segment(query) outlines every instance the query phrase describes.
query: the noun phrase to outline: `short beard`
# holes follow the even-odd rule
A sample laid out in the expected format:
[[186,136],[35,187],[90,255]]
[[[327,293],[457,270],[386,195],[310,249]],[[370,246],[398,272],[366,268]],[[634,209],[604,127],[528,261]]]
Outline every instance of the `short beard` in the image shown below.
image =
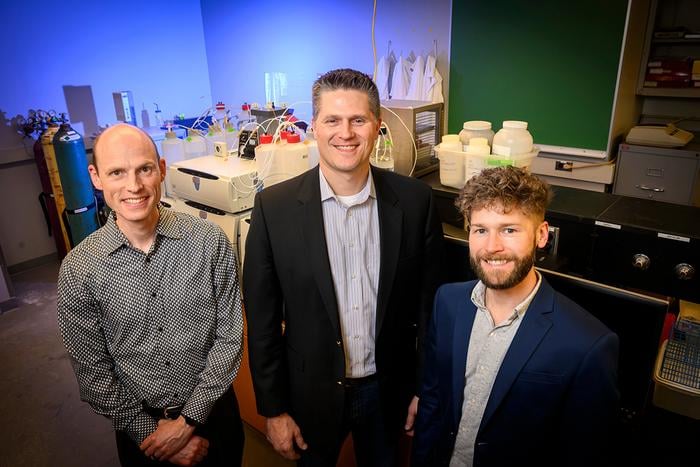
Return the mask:
[[474,258],[470,253],[470,264],[472,269],[476,275],[487,288],[498,290],[502,290],[511,288],[517,285],[524,280],[534,265],[535,253],[535,249],[533,249],[530,254],[520,259],[511,257],[504,258],[510,261],[511,260],[515,262],[515,268],[502,282],[492,282],[488,277],[481,265],[481,258]]

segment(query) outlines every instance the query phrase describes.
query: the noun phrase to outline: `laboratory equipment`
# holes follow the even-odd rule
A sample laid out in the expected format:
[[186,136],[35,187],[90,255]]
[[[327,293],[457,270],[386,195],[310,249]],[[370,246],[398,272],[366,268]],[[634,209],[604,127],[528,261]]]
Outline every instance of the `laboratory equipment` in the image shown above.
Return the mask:
[[689,143],[694,137],[693,133],[681,129],[672,124],[665,125],[641,125],[633,127],[629,132],[626,138],[626,143],[659,147],[682,147]]
[[88,164],[83,139],[68,123],[62,123],[53,139],[56,159],[65,201],[65,208],[63,212],[64,224],[68,232],[71,246],[74,247],[90,234],[99,228],[99,222],[97,212],[97,205],[88,169]]
[[383,101],[380,113],[381,119],[391,130],[392,154],[394,161],[395,171],[404,175],[420,176],[438,170],[438,161],[435,151],[435,147],[438,143],[442,134],[442,127],[444,107],[442,103],[429,103],[417,101],[391,100]]
[[236,213],[252,208],[255,194],[258,188],[258,181],[257,166],[255,161],[232,157],[227,160],[213,156],[205,156],[173,163],[168,169],[168,174],[174,194],[178,197],[195,202],[231,213]]
[[114,102],[117,120],[129,124],[136,125],[136,114],[134,108],[134,100],[131,91],[112,92]]

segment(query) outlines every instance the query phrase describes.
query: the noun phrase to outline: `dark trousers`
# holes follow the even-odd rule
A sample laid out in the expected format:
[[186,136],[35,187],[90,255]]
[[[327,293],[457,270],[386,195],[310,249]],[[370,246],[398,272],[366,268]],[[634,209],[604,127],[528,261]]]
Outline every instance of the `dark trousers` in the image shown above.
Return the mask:
[[[194,433],[209,441],[208,456],[197,466],[204,467],[239,467],[242,462],[244,435],[237,400],[232,387],[215,404],[206,423],[196,428]],[[168,466],[174,464],[151,460],[143,454],[138,445],[124,431],[116,431],[116,438],[117,448],[120,462],[123,467],[139,467]]]
[[346,385],[345,404],[341,431],[336,445],[330,454],[311,449],[301,452],[301,458],[297,463],[297,467],[335,467],[340,450],[348,434],[352,433],[357,467],[391,467],[397,465],[397,457],[399,433],[385,418],[381,409],[379,385],[376,378],[371,377]]

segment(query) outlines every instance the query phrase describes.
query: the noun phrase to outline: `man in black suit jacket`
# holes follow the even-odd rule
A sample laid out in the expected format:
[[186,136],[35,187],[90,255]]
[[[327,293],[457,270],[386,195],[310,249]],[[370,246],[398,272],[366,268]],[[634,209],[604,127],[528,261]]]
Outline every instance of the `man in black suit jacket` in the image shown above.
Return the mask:
[[390,466],[396,464],[396,446],[401,428],[411,431],[416,410],[416,382],[420,372],[418,356],[439,275],[442,235],[430,188],[421,181],[370,167],[369,160],[380,130],[379,99],[376,86],[367,75],[344,68],[326,73],[313,84],[313,126],[320,153],[320,166],[290,180],[267,188],[256,196],[247,243],[243,278],[250,361],[258,412],[267,418],[267,435],[274,448],[287,459],[299,459],[299,466],[334,466],[344,439],[352,431],[358,465]]

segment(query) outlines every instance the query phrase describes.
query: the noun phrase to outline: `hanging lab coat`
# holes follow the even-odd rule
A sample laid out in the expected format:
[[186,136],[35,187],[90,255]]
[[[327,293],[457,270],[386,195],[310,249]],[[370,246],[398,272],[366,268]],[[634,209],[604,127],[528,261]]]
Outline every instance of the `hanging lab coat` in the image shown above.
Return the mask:
[[389,89],[390,84],[389,80],[390,70],[390,61],[388,57],[384,56],[379,59],[379,61],[377,65],[377,69],[375,79],[375,83],[379,91],[379,96],[381,100],[389,99]]
[[406,99],[406,95],[408,91],[410,80],[410,76],[409,72],[410,64],[404,59],[402,54],[398,60],[394,67],[392,79],[391,91],[390,93],[391,99]]
[[443,79],[436,66],[436,59],[433,55],[429,55],[426,61],[424,77],[423,78],[423,90],[422,99],[434,103],[439,103],[444,102],[444,99],[442,91],[442,85]]
[[409,100],[425,100],[423,94],[424,75],[425,65],[425,61],[420,54],[415,60],[411,68],[410,82],[408,91],[406,97]]

